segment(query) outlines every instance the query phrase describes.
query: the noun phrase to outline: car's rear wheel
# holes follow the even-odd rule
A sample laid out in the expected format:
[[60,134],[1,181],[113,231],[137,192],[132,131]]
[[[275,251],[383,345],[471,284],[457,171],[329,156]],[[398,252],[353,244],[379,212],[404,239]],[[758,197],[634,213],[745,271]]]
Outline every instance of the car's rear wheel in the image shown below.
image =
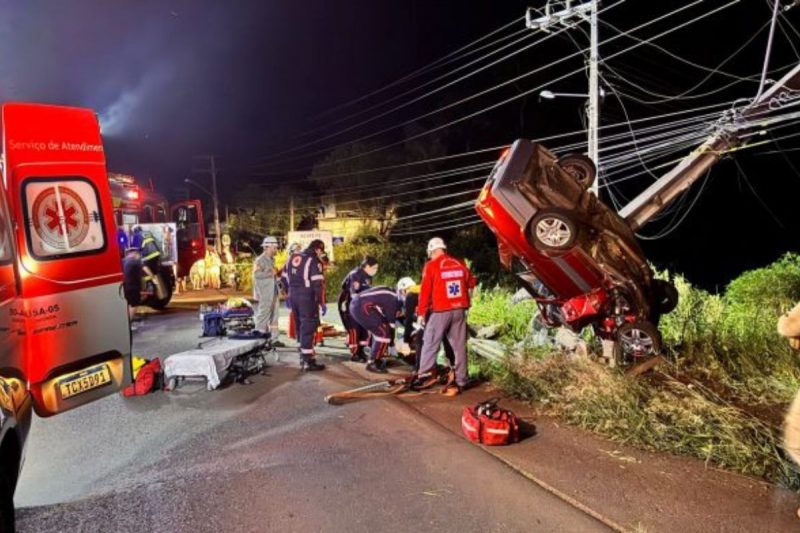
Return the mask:
[[657,279],[653,281],[653,294],[656,301],[657,308],[660,314],[666,314],[674,310],[678,303],[679,295],[675,286],[671,283],[667,281]]
[[529,226],[528,235],[529,240],[537,249],[548,251],[561,251],[569,249],[575,244],[577,237],[578,229],[576,225],[568,215],[560,210],[552,209],[542,211],[534,217]]
[[651,322],[643,321],[623,324],[617,331],[616,338],[615,355],[617,364],[621,366],[626,366],[632,363],[642,361],[647,358],[661,354],[662,345],[661,336],[657,329]]
[[595,164],[590,157],[581,154],[568,154],[558,159],[558,165],[569,174],[585,189],[589,189],[596,179],[597,169]]

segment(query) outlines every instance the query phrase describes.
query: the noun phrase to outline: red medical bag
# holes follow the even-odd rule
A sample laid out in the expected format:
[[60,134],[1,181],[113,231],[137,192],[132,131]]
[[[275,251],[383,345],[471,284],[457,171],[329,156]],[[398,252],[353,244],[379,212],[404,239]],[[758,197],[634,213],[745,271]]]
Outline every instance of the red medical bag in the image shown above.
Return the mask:
[[490,446],[497,445],[505,445],[519,441],[519,421],[512,411],[497,407],[498,399],[492,399],[478,404],[474,407],[465,407],[462,414],[462,429],[466,437],[473,442],[479,443]]

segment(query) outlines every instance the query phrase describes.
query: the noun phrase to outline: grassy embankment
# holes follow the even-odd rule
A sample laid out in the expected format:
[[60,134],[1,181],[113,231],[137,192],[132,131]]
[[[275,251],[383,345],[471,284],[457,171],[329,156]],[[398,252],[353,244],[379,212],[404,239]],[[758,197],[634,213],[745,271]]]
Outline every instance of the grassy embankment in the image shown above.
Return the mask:
[[[763,478],[785,487],[800,489],[800,475],[781,450],[781,425],[784,409],[800,385],[800,368],[797,357],[775,331],[777,317],[800,300],[800,256],[789,254],[767,267],[747,272],[732,282],[720,296],[697,289],[681,276],[673,277],[681,296],[679,307],[661,320],[661,329],[670,363],[647,375],[631,379],[592,360],[571,358],[560,352],[540,348],[510,349],[503,364],[480,363],[481,371],[506,390],[538,406],[541,411],[623,443],[648,449],[698,457],[712,465]],[[479,291],[469,318],[474,325],[503,324],[501,339],[510,348],[528,332],[528,321],[534,309],[531,301],[511,307],[509,290]]]

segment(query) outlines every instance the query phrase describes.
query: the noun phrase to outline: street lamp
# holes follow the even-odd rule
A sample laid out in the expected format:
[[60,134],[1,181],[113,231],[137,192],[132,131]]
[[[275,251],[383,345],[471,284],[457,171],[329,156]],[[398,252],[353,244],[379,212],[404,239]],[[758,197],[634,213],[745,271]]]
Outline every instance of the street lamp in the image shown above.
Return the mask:
[[213,192],[209,190],[195,181],[189,178],[184,178],[185,183],[193,185],[210,196],[212,198],[214,206],[214,210],[215,240],[215,248],[218,254],[220,251],[219,246],[221,237],[220,233],[221,229],[219,217],[218,203],[218,199],[215,188]]

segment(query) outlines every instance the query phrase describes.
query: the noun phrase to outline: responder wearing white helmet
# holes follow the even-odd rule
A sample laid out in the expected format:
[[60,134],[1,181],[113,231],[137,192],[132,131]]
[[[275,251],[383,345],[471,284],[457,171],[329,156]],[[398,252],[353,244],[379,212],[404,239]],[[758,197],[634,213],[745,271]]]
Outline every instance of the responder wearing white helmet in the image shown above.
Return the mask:
[[254,298],[258,303],[255,315],[255,332],[276,341],[278,331],[278,284],[276,279],[275,258],[278,248],[278,240],[273,236],[265,236],[262,242],[263,252],[255,260],[253,268],[253,282]]
[[427,246],[427,254],[429,258],[430,258],[435,250],[446,250],[447,247],[442,238],[437,237],[433,237],[435,238],[430,239]]

